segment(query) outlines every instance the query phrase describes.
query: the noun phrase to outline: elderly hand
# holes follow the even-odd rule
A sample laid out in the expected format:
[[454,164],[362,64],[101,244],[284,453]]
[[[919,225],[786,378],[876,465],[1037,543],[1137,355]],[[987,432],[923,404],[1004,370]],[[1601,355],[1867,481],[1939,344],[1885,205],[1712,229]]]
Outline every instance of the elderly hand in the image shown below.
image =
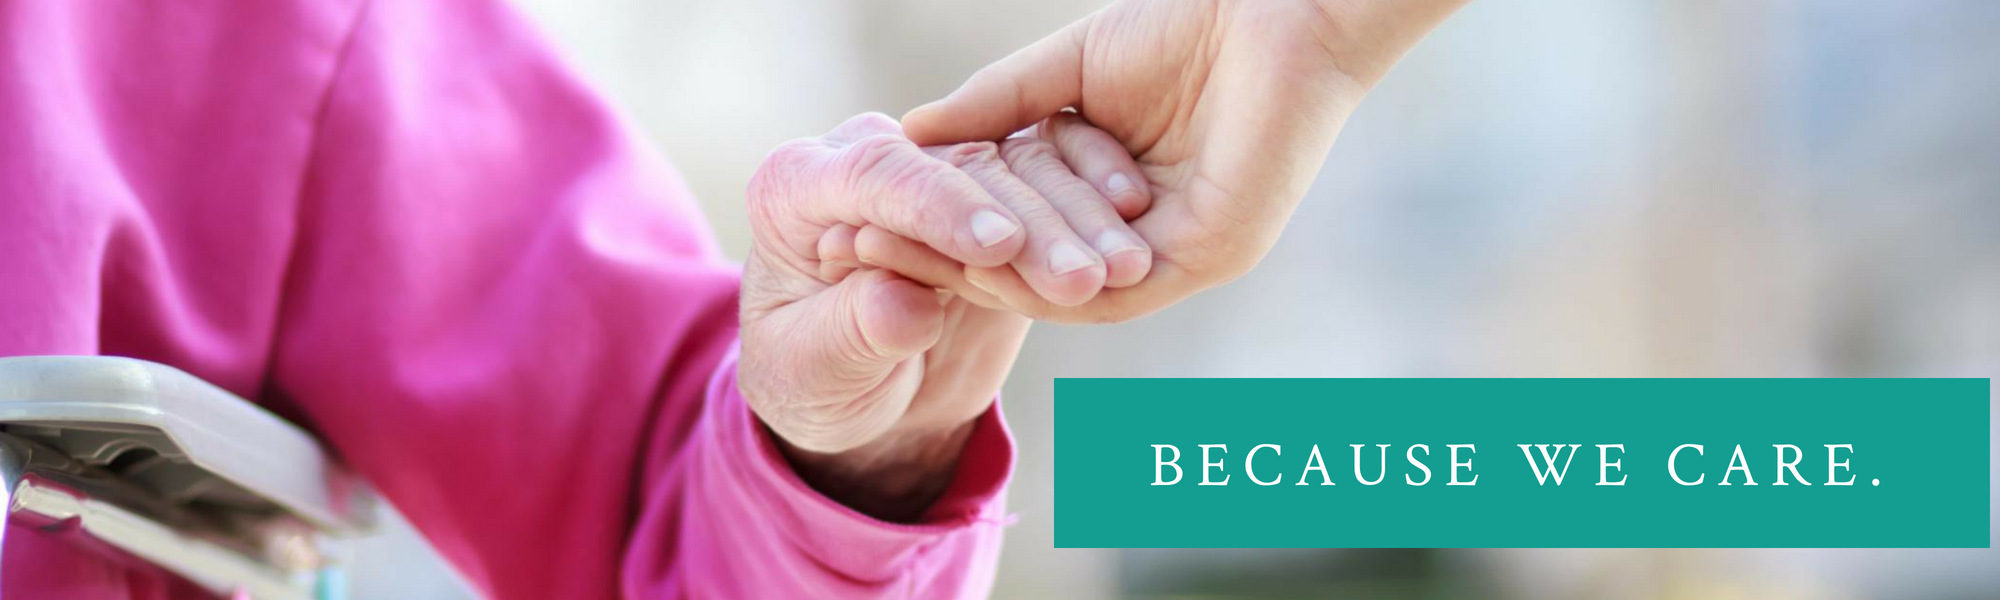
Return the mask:
[[[890,268],[927,282],[959,291],[980,302],[1047,320],[1109,322],[1140,317],[1245,273],[1267,253],[1315,175],[1340,128],[1362,97],[1413,44],[1466,0],[1123,0],[981,71],[948,97],[910,112],[903,121],[909,137],[919,143],[934,144],[996,139],[1040,121],[1038,137],[1059,141],[1087,123],[1113,135],[1139,162],[1153,205],[1130,225],[1151,245],[1154,261],[1149,277],[1134,286],[1107,290],[1081,306],[1050,297],[1014,270],[970,263],[956,265],[940,254],[903,254]],[[1077,170],[1112,198],[1121,197],[1111,171]]]
[[[977,307],[954,295],[870,266],[915,253],[956,264],[1006,268],[1042,296],[1083,303],[1107,283],[1128,284],[1144,277],[1151,253],[1118,215],[1144,197],[1125,195],[1117,206],[1073,173],[1050,148],[1024,142],[1007,144],[1007,158],[989,141],[923,149],[905,139],[895,121],[877,113],[853,118],[825,136],[792,141],[771,152],[748,188],[754,239],[742,284],[740,390],[804,479],[823,493],[863,512],[894,521],[914,519],[944,490],[973,421],[990,406],[1020,347],[1030,321],[1015,314]],[[1100,132],[1068,151],[1095,169],[1139,174],[1128,154]]]

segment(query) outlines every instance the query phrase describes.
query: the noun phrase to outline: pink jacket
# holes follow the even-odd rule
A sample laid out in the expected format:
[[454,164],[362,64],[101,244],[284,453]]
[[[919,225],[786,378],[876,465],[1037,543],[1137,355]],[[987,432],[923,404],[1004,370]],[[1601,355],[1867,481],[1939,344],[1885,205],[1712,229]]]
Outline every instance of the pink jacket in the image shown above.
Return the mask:
[[[0,0],[0,355],[101,354],[139,357],[180,367],[308,426],[382,490],[480,590],[495,598],[926,598],[983,596],[991,583],[1000,541],[1000,501],[1014,449],[996,410],[982,418],[952,487],[921,525],[876,522],[814,493],[793,474],[734,386],[737,271],[720,256],[682,182],[501,3],[475,1],[122,1]],[[154,569],[108,562],[44,531],[8,530],[0,598],[189,598],[202,594]]]

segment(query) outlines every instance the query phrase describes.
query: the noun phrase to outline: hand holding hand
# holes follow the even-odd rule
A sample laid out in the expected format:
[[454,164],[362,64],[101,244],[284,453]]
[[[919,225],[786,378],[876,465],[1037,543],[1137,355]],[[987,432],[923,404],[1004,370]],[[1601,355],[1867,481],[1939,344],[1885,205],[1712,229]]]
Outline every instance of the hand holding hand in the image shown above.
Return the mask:
[[[1413,44],[1466,0],[1123,0],[983,70],[947,98],[908,113],[903,123],[911,139],[924,145],[994,139],[1041,121],[1038,136],[1058,139],[1086,123],[1111,134],[1137,159],[1153,200],[1149,209],[1130,224],[1152,248],[1154,263],[1147,278],[1134,286],[1107,290],[1082,306],[1052,298],[1011,270],[966,262],[961,270],[940,266],[941,255],[909,255],[893,269],[963,293],[986,305],[1008,308],[1039,319],[1098,322],[1122,321],[1145,315],[1247,272],[1269,250],[1316,173],[1341,126],[1363,96]],[[1107,194],[1116,185],[1107,179],[1092,179]]]
[[[1010,312],[987,309],[874,266],[915,253],[946,262],[1009,269],[1039,293],[1082,303],[1106,284],[1140,280],[1150,252],[1119,216],[1119,210],[1143,209],[1144,195],[1120,194],[1116,206],[1075,174],[1052,150],[1029,140],[1001,145],[985,142],[922,149],[904,138],[894,120],[874,114],[854,118],[824,136],[788,142],[769,155],[749,186],[754,245],[744,270],[739,386],[755,412],[773,432],[801,476],[824,493],[866,513],[893,520],[914,519],[944,489],[974,419],[990,406],[1018,351],[1030,321]],[[1071,150],[1092,173],[1138,171],[1124,151],[1100,132],[1090,138],[1102,154]]]

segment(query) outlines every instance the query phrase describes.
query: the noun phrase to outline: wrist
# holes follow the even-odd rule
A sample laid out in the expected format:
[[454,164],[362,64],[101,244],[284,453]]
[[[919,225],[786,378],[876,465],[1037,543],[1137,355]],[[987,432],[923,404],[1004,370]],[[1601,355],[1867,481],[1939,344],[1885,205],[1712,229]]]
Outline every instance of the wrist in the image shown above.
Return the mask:
[[913,522],[918,520],[943,493],[953,480],[962,453],[976,423],[976,419],[939,429],[908,430],[899,427],[861,446],[835,453],[816,452],[797,447],[773,432],[778,448],[801,479],[818,492],[861,513],[890,522]]
[[1316,14],[1314,32],[1320,44],[1342,75],[1354,79],[1365,88],[1372,88],[1400,59],[1412,47],[1433,29],[1472,0],[1306,0]]

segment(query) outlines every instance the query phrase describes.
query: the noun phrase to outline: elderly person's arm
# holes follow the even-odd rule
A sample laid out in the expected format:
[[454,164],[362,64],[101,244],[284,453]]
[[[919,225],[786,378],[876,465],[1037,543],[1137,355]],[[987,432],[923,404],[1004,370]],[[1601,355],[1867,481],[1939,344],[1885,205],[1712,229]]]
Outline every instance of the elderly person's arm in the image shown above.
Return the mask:
[[[276,352],[274,389],[295,400],[311,423],[483,591],[496,598],[611,597],[786,598],[981,596],[990,587],[1000,541],[1002,493],[1014,450],[993,399],[1027,329],[1024,317],[974,306],[881,269],[859,268],[882,250],[869,241],[889,236],[968,264],[1011,266],[1053,290],[1097,291],[1110,269],[1057,215],[1062,207],[1107,200],[1014,175],[989,144],[924,150],[904,139],[886,116],[866,116],[774,152],[749,189],[754,248],[741,276],[720,258],[689,195],[676,178],[503,8],[483,3],[382,3],[368,10],[342,56],[319,121]],[[852,240],[860,255],[820,257],[821,239]],[[1137,173],[1121,151],[1108,158]]]

